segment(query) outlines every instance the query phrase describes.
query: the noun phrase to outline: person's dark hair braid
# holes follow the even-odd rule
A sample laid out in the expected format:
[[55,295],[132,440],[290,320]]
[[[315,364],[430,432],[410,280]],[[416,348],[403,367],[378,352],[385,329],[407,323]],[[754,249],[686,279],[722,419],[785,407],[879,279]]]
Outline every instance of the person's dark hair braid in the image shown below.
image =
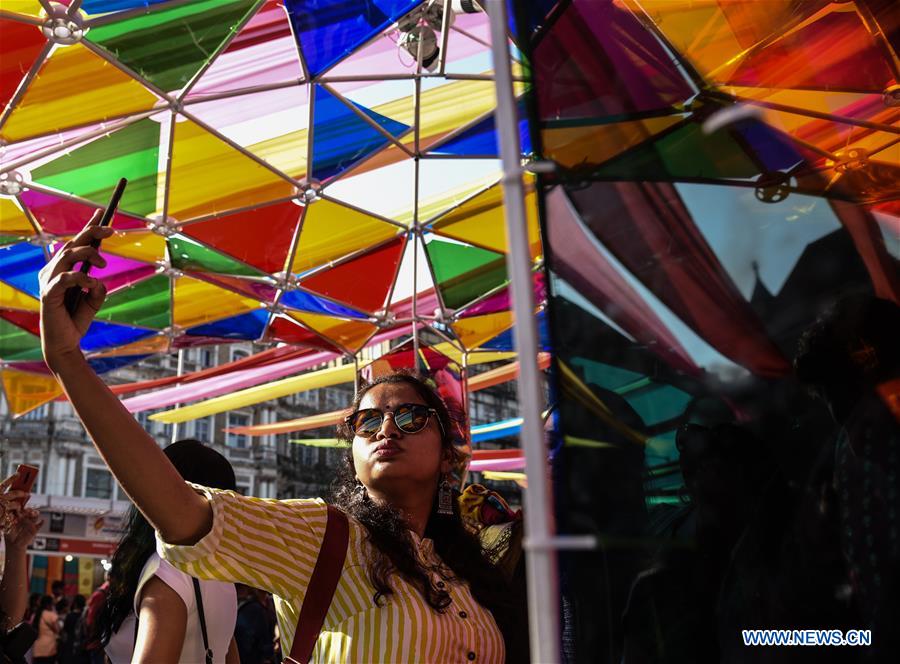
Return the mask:
[[[355,473],[352,451],[348,446],[338,470],[333,493],[333,504],[355,518],[366,528],[369,540],[378,553],[369,563],[369,578],[376,590],[373,600],[376,605],[381,605],[383,598],[393,593],[389,577],[396,572],[418,589],[428,604],[436,611],[443,612],[452,603],[448,592],[433,581],[432,572],[446,580],[460,579],[469,583],[473,597],[493,614],[509,646],[515,621],[511,618],[523,605],[524,599],[519,602],[503,575],[489,560],[490,553],[483,550],[477,537],[466,528],[461,519],[457,500],[453,501],[454,516],[437,515],[436,499],[424,535],[433,541],[435,551],[444,563],[439,570],[420,564],[401,514],[395,509],[372,501]],[[452,442],[453,420],[446,404],[423,380],[410,372],[401,371],[383,376],[360,388],[354,400],[351,410],[356,411],[364,395],[376,385],[404,383],[412,387],[428,406],[435,409],[443,427],[442,447],[454,455],[458,454]],[[354,436],[345,423],[339,427],[339,436],[349,444]]]

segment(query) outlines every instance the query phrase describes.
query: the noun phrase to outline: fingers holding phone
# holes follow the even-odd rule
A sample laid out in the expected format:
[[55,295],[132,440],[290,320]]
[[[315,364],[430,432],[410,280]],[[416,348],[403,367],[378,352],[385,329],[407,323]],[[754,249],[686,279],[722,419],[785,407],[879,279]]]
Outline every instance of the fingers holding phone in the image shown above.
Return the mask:
[[88,275],[91,267],[105,267],[106,262],[99,251],[100,242],[114,233],[109,226],[127,182],[123,177],[119,182],[106,208],[96,213],[80,233],[64,244],[39,274],[41,297],[41,336],[45,362],[51,368],[68,358],[81,358],[80,339],[87,331],[95,315],[102,305],[106,295],[106,288],[101,281]]

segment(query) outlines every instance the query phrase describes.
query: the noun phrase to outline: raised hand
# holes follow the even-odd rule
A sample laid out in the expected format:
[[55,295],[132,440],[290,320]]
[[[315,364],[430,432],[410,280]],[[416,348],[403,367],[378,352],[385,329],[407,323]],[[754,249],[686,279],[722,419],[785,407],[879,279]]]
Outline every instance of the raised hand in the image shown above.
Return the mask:
[[[98,210],[82,231],[70,241],[66,242],[53,258],[39,273],[41,300],[41,338],[45,362],[54,371],[70,357],[82,358],[79,343],[105,299],[106,289],[102,282],[75,269],[75,265],[84,261],[101,268],[107,266],[98,249],[91,246],[92,242],[106,238],[114,233],[113,228],[97,226],[102,213]],[[79,287],[88,292],[73,315],[69,315],[64,303],[65,293],[70,287]]]

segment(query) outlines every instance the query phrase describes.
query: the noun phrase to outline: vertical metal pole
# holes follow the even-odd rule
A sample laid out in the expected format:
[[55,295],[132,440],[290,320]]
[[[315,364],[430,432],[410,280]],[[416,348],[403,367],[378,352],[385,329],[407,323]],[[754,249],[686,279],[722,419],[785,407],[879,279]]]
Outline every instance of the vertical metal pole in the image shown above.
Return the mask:
[[543,400],[540,371],[537,363],[538,341],[535,320],[530,251],[527,232],[516,104],[514,95],[507,32],[507,16],[505,0],[491,0],[482,5],[489,11],[497,103],[495,123],[499,133],[503,171],[502,181],[508,244],[507,265],[511,280],[515,320],[514,337],[519,359],[518,399],[523,422],[521,434],[522,447],[525,454],[528,488],[524,493],[525,540],[529,610],[529,632],[532,663],[555,664],[560,661],[557,570],[553,538],[551,496],[547,468],[547,455],[541,418]]
[[[180,348],[178,351],[177,368],[177,376],[182,376],[184,369],[184,348]],[[170,445],[178,440],[179,423],[175,422],[172,425]],[[181,404],[176,404],[176,409],[179,405]]]

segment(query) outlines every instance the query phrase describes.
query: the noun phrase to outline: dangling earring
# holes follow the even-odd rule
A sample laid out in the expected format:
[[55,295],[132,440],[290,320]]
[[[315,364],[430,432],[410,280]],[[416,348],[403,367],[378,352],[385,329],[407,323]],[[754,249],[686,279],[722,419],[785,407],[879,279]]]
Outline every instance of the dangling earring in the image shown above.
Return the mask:
[[438,499],[437,514],[445,516],[453,516],[454,513],[452,504],[453,498],[452,489],[446,475],[444,475],[438,489]]

